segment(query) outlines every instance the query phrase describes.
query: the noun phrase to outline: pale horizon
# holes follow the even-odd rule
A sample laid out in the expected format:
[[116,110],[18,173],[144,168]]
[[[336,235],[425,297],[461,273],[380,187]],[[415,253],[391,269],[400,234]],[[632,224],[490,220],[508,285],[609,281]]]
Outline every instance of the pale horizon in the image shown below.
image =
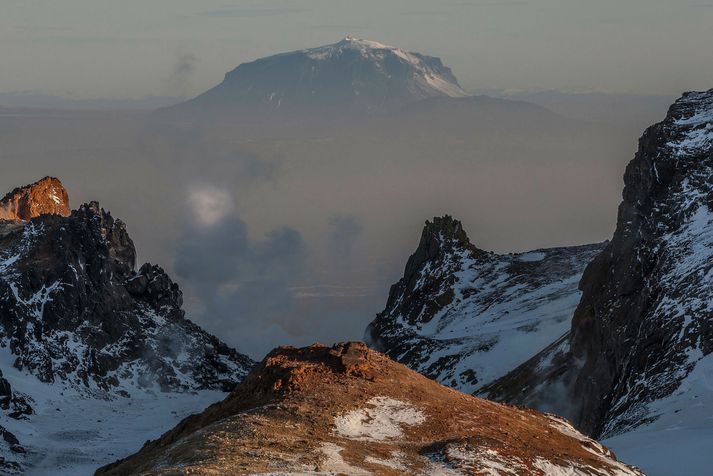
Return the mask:
[[467,91],[488,90],[595,92],[672,96],[687,90],[707,89],[705,81],[713,75],[713,67],[703,46],[713,40],[713,4],[703,1],[637,0],[571,4],[564,0],[525,1],[489,0],[434,2],[421,0],[382,2],[367,0],[355,4],[313,0],[283,1],[199,2],[158,0],[150,3],[69,0],[62,2],[4,2],[0,30],[1,51],[0,93],[33,93],[80,99],[140,99],[153,96],[192,97],[221,82],[224,74],[240,64],[274,54],[333,43],[351,35],[442,58]]

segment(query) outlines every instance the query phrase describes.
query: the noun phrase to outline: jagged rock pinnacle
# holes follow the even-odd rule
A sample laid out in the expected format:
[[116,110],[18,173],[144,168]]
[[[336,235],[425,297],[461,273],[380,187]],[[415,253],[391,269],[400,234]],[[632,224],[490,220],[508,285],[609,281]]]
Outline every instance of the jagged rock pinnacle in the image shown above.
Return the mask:
[[17,188],[5,195],[0,201],[0,219],[9,220],[19,220],[26,221],[41,215],[55,215],[68,216],[70,213],[69,198],[66,190],[59,179],[48,176],[32,184]]

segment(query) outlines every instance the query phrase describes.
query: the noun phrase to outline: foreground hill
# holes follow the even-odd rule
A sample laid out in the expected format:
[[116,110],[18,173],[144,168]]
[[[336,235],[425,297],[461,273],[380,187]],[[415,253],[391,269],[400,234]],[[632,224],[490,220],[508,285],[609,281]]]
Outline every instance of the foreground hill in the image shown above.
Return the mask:
[[[14,190],[0,201],[0,208],[10,220],[0,220],[0,432],[4,437],[0,444],[0,464],[11,470],[31,469],[38,464],[72,465],[62,454],[62,446],[85,448],[97,443],[93,420],[83,420],[82,413],[93,416],[112,413],[125,405],[110,400],[135,400],[151,395],[185,394],[202,391],[230,391],[254,363],[184,317],[181,291],[159,266],[144,264],[136,271],[136,250],[123,222],[114,218],[95,202],[83,205],[70,213],[68,195],[58,179],[46,178],[32,185]],[[91,464],[91,456],[74,449],[74,462]],[[139,432],[131,437],[137,442],[157,429],[148,427],[148,434]],[[65,433],[72,425],[77,425],[74,438]],[[52,450],[59,442],[57,461],[52,461]],[[167,397],[165,413],[175,410]],[[161,415],[147,415],[160,421]],[[109,414],[99,418],[118,418]]]
[[99,470],[100,475],[217,474],[333,474],[370,475],[421,474],[425,475],[504,474],[641,475],[638,470],[618,462],[606,448],[576,432],[565,420],[557,417],[486,401],[441,386],[359,343],[346,343],[331,348],[317,345],[303,349],[279,348],[269,354],[227,399],[184,421],[157,440],[148,443],[135,455]]
[[372,346],[413,369],[461,391],[472,393],[500,377],[568,331],[572,314],[581,296],[577,286],[585,266],[603,249],[603,244],[537,250],[526,253],[502,255],[480,250],[470,242],[460,222],[446,215],[426,223],[417,249],[409,259],[402,279],[392,286],[386,307],[366,329],[366,339]]

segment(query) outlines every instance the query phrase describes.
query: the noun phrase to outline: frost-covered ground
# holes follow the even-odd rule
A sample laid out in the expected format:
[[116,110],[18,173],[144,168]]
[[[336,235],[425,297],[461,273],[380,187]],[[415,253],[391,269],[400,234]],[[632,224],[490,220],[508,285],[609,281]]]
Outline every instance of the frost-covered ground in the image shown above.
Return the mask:
[[149,439],[154,439],[170,429],[186,416],[202,411],[205,407],[224,398],[227,394],[217,391],[205,391],[194,393],[163,393],[137,389],[131,393],[131,398],[119,397],[112,399],[95,398],[58,384],[46,384],[39,381],[35,376],[18,370],[12,366],[13,355],[5,348],[0,350],[0,362],[4,376],[11,384],[14,392],[30,396],[35,413],[26,420],[15,420],[0,412],[0,424],[16,435],[28,452],[24,461],[26,475],[78,476],[91,475],[99,467],[136,452]]

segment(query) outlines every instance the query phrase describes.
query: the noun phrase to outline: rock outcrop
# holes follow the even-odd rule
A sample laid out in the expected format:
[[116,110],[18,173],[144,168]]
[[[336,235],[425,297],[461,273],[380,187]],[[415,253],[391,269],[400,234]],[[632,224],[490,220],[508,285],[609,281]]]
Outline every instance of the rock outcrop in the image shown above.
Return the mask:
[[[136,271],[136,250],[123,222],[114,218],[96,202],[85,204],[67,215],[62,207],[67,207],[67,194],[56,179],[43,179],[35,184],[18,189],[5,198],[16,216],[11,220],[0,220],[0,354],[4,372],[0,372],[0,432],[9,446],[9,452],[3,452],[0,441],[0,467],[9,472],[23,463],[13,456],[26,444],[34,447],[40,432],[33,430],[35,401],[57,401],[66,392],[79,398],[112,400],[142,393],[171,392],[176,393],[206,390],[231,391],[255,363],[206,332],[185,317],[180,289],[160,267],[146,263]],[[21,382],[25,392],[19,392],[15,387]],[[15,443],[22,432],[26,439]]]
[[460,222],[447,216],[426,222],[418,247],[407,263],[403,278],[391,288],[386,307],[366,329],[366,342],[402,363],[444,384],[466,392],[474,392],[505,374],[567,332],[572,314],[580,298],[577,285],[586,264],[603,249],[603,244],[547,249],[517,254],[501,255],[480,250],[471,243]]
[[279,348],[269,354],[227,399],[210,407],[202,413],[188,418],[157,440],[148,443],[135,455],[101,469],[96,473],[103,475],[220,474],[340,474],[359,475],[504,474],[641,475],[639,471],[620,462],[604,447],[580,434],[561,418],[482,400],[439,385],[359,343],[348,343],[327,347],[316,345],[303,349]]
[[126,384],[142,386],[153,385],[164,391],[215,388],[229,389],[245,375],[251,365],[250,359],[239,354],[185,319],[181,292],[161,268],[147,264],[135,271],[136,250],[123,224],[93,202],[81,206],[69,216],[42,215],[22,224],[12,223],[0,227],[0,345],[8,345],[16,359],[15,367],[31,371],[43,382],[51,383],[57,380],[107,391],[117,390]]
[[70,214],[69,196],[59,179],[52,177],[46,177],[32,184],[17,188],[5,195],[0,201],[0,220],[22,220],[26,221],[39,216],[47,214],[66,216]]
[[485,395],[495,398],[542,407],[560,406],[580,429],[591,435],[610,437],[653,422],[670,412],[678,413],[678,426],[697,423],[698,417],[691,417],[686,424],[684,415],[696,410],[692,402],[709,401],[713,391],[696,369],[710,369],[713,339],[713,95],[712,91],[686,94],[671,107],[665,120],[649,128],[640,140],[638,153],[626,168],[625,187],[613,239],[587,268],[580,284],[583,294],[573,318],[570,334],[489,388]]

